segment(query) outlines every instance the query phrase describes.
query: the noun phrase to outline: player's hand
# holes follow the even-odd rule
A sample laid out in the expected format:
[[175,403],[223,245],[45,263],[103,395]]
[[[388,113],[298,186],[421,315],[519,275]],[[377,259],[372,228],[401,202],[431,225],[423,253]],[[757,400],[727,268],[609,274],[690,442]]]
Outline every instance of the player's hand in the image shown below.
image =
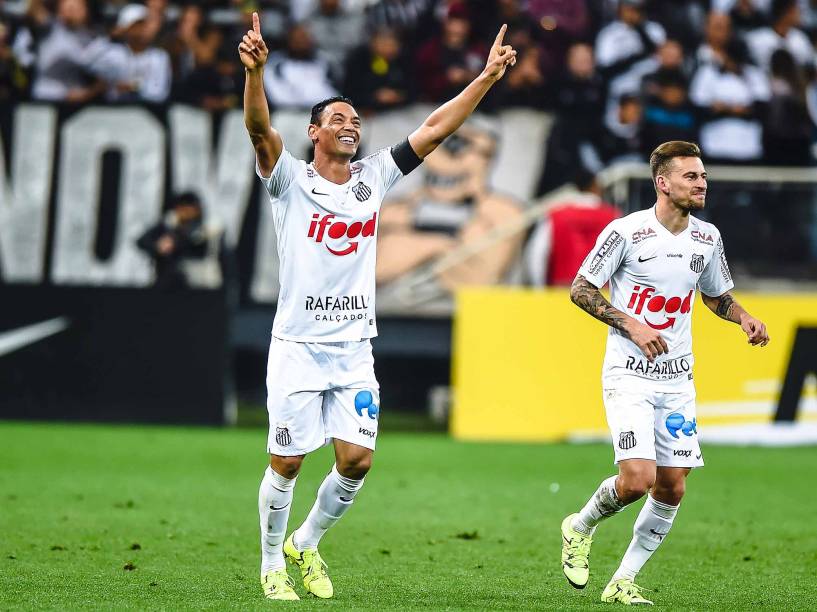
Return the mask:
[[517,52],[509,45],[503,45],[504,36],[507,30],[507,25],[503,24],[491,48],[484,72],[488,77],[494,81],[501,79],[504,74],[507,67],[515,65]]
[[661,354],[668,354],[669,348],[665,340],[658,331],[633,319],[626,330],[631,341],[634,342],[651,363]]
[[244,36],[238,48],[240,58],[242,63],[247,69],[252,70],[259,69],[266,63],[268,55],[268,50],[260,32],[260,20],[257,12],[253,12],[253,29],[248,31]]
[[770,340],[765,324],[747,314],[742,319],[740,324],[742,329],[748,335],[748,344],[755,345],[766,346]]

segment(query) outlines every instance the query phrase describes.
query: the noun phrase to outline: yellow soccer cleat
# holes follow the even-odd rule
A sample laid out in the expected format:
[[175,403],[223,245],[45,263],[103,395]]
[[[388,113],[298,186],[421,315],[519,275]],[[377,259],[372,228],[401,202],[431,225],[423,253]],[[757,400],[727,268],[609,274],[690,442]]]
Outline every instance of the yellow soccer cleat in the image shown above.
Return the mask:
[[280,570],[270,570],[260,577],[265,597],[272,600],[299,600],[300,598],[294,590],[294,583],[284,568]]
[[333,585],[327,573],[327,566],[321,557],[317,549],[309,549],[302,551],[297,550],[293,541],[293,535],[290,535],[284,543],[283,551],[287,559],[299,567],[302,575],[304,585],[308,592],[320,598],[331,598],[333,594]]
[[604,590],[601,596],[601,601],[609,603],[620,603],[626,605],[653,605],[653,602],[645,598],[642,593],[642,588],[635,584],[633,580],[622,578],[624,579],[611,580]]
[[568,581],[574,588],[583,589],[587,584],[589,577],[589,555],[593,537],[579,533],[571,527],[572,519],[578,514],[573,514],[566,517],[561,524],[562,542],[562,561],[563,571]]

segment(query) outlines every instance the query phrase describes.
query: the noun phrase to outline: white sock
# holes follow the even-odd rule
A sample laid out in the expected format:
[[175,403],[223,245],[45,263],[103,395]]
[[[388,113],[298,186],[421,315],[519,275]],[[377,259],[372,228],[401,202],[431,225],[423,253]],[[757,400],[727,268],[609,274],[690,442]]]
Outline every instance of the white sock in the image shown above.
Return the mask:
[[365,479],[357,480],[344,477],[338,473],[335,464],[322,483],[319,488],[316,501],[304,522],[294,533],[294,543],[297,549],[302,550],[317,548],[320,539],[330,527],[336,523],[352,504],[355,496],[363,485]]
[[661,543],[671,527],[679,507],[660,502],[648,495],[645,503],[636,520],[633,531],[633,537],[618,569],[613,576],[613,580],[624,578],[633,580],[641,569]]
[[271,467],[267,467],[259,489],[259,511],[261,535],[261,551],[262,555],[261,568],[262,575],[269,571],[285,568],[285,564],[282,548],[285,536],[287,522],[290,511],[293,492],[297,477],[292,479],[288,479],[275,472]]
[[592,535],[597,525],[602,521],[623,509],[625,505],[618,498],[615,487],[617,476],[612,476],[602,482],[595,493],[580,511],[572,523],[573,529],[585,535]]

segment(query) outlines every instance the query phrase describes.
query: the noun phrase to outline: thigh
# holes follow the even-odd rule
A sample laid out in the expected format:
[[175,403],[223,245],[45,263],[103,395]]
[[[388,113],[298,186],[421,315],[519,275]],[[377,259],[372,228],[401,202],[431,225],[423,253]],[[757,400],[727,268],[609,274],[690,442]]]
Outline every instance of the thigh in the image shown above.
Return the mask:
[[374,451],[378,432],[380,402],[379,391],[378,387],[353,388],[344,387],[332,389],[326,392],[323,417],[326,437],[343,441],[369,449]]
[[610,431],[615,454],[615,463],[625,460],[636,459],[656,460],[654,432],[654,407],[651,401],[651,393],[634,388],[618,388],[603,388],[603,396],[607,421]]
[[660,467],[689,468],[700,467],[704,465],[698,439],[696,411],[696,397],[694,388],[683,392],[658,394],[658,405],[655,414],[655,429],[657,464]]

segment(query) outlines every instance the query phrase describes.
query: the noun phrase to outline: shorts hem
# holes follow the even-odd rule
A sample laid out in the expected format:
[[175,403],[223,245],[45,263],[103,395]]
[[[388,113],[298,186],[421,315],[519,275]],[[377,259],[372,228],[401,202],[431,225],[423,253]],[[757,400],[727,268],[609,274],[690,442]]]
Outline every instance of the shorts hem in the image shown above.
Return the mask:
[[301,455],[306,455],[319,449],[326,445],[327,441],[322,442],[322,443],[308,447],[305,447],[309,450],[291,450],[287,449],[286,452],[274,452],[267,446],[267,454],[283,457],[289,457]]

